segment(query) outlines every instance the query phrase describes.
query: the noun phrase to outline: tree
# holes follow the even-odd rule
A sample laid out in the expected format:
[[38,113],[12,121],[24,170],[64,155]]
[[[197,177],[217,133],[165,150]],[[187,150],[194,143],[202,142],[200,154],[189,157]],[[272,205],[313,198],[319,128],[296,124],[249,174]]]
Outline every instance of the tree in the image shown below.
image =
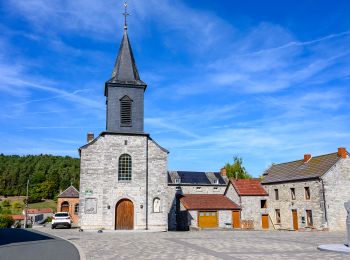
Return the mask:
[[228,163],[226,163],[225,167],[227,176],[228,178],[247,179],[252,178],[252,176],[248,173],[243,165],[243,163],[242,158],[241,158],[237,156],[233,157],[234,162],[232,164]]

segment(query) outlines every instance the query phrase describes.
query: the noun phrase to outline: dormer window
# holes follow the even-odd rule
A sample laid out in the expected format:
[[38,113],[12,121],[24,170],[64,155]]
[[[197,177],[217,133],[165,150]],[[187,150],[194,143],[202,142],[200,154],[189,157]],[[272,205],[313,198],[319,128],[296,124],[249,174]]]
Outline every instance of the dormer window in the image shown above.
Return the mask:
[[218,179],[214,179],[213,183],[215,184],[219,184],[219,180]]
[[175,178],[175,184],[180,184],[181,183],[181,179],[179,178]]
[[120,98],[120,121],[121,127],[131,127],[132,125],[132,101],[128,96],[124,96],[121,100]]

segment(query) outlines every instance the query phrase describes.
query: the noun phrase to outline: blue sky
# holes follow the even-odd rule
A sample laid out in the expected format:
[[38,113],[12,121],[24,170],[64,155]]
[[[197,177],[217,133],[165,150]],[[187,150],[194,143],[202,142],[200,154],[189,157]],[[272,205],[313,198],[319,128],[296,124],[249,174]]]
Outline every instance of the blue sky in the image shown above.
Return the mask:
[[[169,169],[217,171],[235,155],[242,157],[248,171],[256,177],[272,163],[301,159],[304,153],[319,154],[335,152],[340,145],[350,149],[350,32],[349,1],[297,1],[233,1],[129,0],[129,35],[141,78],[148,86],[145,96],[145,130],[160,144],[169,150]],[[99,133],[105,128],[105,98],[103,94],[104,82],[110,78],[123,31],[123,2],[115,0],[29,0],[25,1],[9,0],[0,2],[0,97],[1,107],[0,122],[1,152],[7,154],[35,154],[46,153],[79,157],[76,149],[85,143],[87,132]]]

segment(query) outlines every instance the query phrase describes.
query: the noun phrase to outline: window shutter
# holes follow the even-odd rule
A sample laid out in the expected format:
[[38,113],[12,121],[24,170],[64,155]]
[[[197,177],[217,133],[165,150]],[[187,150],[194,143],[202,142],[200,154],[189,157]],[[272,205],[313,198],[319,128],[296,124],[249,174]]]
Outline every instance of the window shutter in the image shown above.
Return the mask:
[[127,95],[120,100],[120,106],[121,104],[120,111],[120,118],[121,126],[131,126],[132,124],[132,101]]

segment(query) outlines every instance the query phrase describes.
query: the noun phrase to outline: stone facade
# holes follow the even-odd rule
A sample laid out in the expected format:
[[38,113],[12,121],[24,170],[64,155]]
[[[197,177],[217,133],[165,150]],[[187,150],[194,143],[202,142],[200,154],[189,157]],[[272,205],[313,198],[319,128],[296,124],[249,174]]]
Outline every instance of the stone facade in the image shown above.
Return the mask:
[[[167,230],[167,214],[168,210],[167,197],[167,151],[160,147],[147,135],[109,134],[102,134],[89,144],[81,149],[80,197],[80,226],[84,229],[115,229],[115,224],[116,204],[122,199],[128,199],[133,203],[134,209],[134,229]],[[123,154],[129,154],[132,159],[132,181],[118,181],[118,158]],[[155,198],[160,198],[160,212],[154,213],[152,204]],[[146,225],[146,216],[148,213],[148,228]],[[147,170],[148,172],[148,192],[147,189]]]
[[[324,220],[322,190],[322,185],[321,181],[317,179],[318,180],[299,181],[276,184],[264,185],[264,187],[267,191],[269,195],[268,204],[268,211],[274,226],[277,229],[284,229],[293,230],[293,219],[292,210],[296,210],[298,215],[298,227],[303,228],[307,226],[306,214],[306,210],[311,210],[313,219],[313,226],[318,229],[322,230],[325,226]],[[305,192],[305,187],[309,187],[310,191],[310,199],[306,199]],[[280,209],[280,223],[277,223],[276,209]],[[291,188],[295,188],[295,199],[292,199]],[[278,200],[275,196],[275,190],[278,190]]]
[[322,180],[324,185],[326,210],[325,213],[329,230],[334,231],[346,231],[346,219],[347,213],[344,207],[344,203],[350,200],[350,159],[348,155],[347,158],[340,159],[337,164],[332,167],[327,173],[322,176]]
[[176,223],[180,221],[177,218],[177,212],[180,212],[180,207],[181,203],[179,201],[179,196],[186,194],[223,194],[227,185],[184,185],[178,184],[180,185],[176,185],[170,184],[172,185],[168,185],[167,192],[167,200],[169,212],[168,213],[168,229],[173,230],[182,229]]
[[262,225],[261,218],[263,214],[268,214],[268,212],[267,208],[261,208],[261,200],[267,200],[269,196],[240,196],[235,189],[232,184],[229,183],[226,190],[225,195],[234,202],[241,207],[241,224],[245,222],[252,222],[253,224],[254,225],[249,227],[255,229],[259,230],[262,229]]

